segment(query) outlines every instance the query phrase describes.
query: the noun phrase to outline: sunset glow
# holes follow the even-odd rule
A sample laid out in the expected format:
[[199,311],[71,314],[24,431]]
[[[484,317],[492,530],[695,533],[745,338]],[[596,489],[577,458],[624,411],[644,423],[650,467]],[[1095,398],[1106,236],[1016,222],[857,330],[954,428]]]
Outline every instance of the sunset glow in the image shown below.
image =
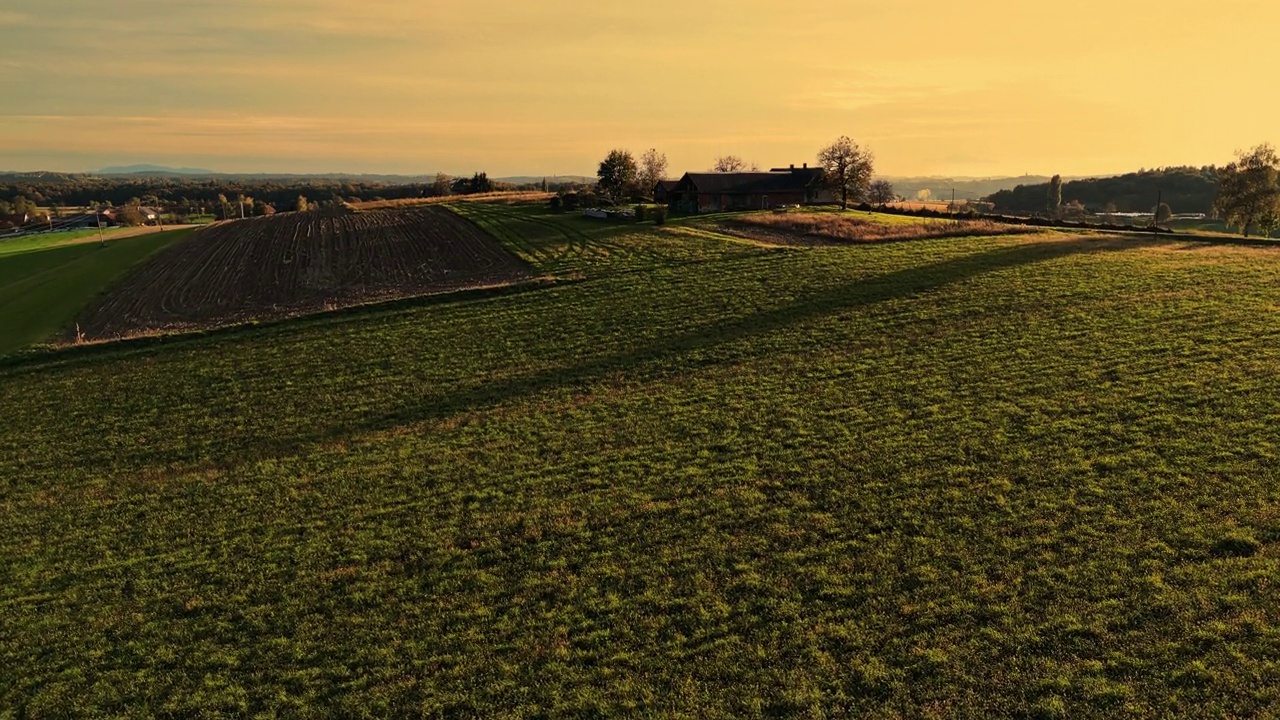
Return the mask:
[[223,172],[306,172],[590,174],[609,148],[660,148],[674,171],[706,169],[717,155],[734,154],[764,166],[811,161],[820,146],[845,133],[874,149],[881,173],[975,175],[1114,173],[1161,165],[1223,163],[1238,149],[1280,137],[1269,71],[1280,66],[1280,47],[1257,29],[1280,27],[1280,5],[1259,0],[1078,2],[1067,5],[992,1],[895,3],[842,1],[801,5],[751,0],[655,0],[645,3],[594,3],[575,1],[463,3],[307,0],[203,2],[120,0],[109,11],[86,0],[9,0],[0,16],[0,169],[83,171],[113,164],[150,163],[206,167]]

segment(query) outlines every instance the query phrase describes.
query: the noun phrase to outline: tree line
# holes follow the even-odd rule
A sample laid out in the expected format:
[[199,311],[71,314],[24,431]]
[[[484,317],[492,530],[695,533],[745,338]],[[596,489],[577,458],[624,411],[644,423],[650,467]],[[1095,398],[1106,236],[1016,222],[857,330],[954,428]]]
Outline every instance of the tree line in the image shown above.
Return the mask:
[[[119,207],[138,204],[170,212],[181,211],[190,214],[217,214],[226,198],[247,197],[278,209],[294,209],[299,195],[307,196],[311,202],[322,205],[347,201],[390,200],[511,190],[544,190],[543,183],[516,185],[494,181],[483,171],[469,176],[456,177],[440,174],[431,182],[396,183],[318,178],[262,179],[154,177],[126,178],[52,174],[41,178],[10,180],[0,179],[0,214],[20,214],[25,210],[33,214],[41,207]],[[547,183],[545,189],[555,191],[568,184]]]
[[1113,177],[1063,181],[1058,177],[1059,188],[1052,181],[1042,184],[1020,185],[1010,190],[1002,190],[988,196],[987,201],[994,204],[996,212],[1011,214],[1032,214],[1051,211],[1055,206],[1060,208],[1078,206],[1085,212],[1100,214],[1110,212],[1151,212],[1161,199],[1178,213],[1212,213],[1218,193],[1218,169],[1212,166],[1202,167],[1174,167],[1141,171]]
[[1265,143],[1247,150],[1238,151],[1236,159],[1225,166],[1177,167],[1141,171],[1108,178],[1094,178],[1064,182],[1056,175],[1046,184],[1020,185],[1012,190],[1003,190],[987,197],[997,212],[1009,214],[1047,214],[1054,218],[1122,212],[1151,214],[1156,225],[1169,221],[1175,213],[1197,213],[1218,218],[1247,237],[1256,231],[1268,236],[1280,228],[1280,156],[1271,144]]
[[[850,201],[882,204],[895,200],[892,183],[873,180],[874,154],[847,136],[843,136],[819,151],[817,168],[822,170],[822,185],[839,196],[843,208],[847,208]],[[596,193],[608,204],[616,205],[628,202],[644,202],[652,200],[658,181],[669,179],[667,156],[652,147],[637,159],[628,149],[614,149],[600,162],[597,173]],[[735,155],[726,155],[715,158],[710,173],[761,172],[758,164],[750,163]]]

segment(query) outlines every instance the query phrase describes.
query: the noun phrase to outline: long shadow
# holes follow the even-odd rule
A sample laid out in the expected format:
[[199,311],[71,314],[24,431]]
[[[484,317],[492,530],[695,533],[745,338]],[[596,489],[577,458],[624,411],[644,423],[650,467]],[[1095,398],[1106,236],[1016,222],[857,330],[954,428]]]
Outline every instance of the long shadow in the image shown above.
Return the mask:
[[[686,372],[693,368],[741,361],[754,355],[739,353],[718,360],[704,351],[751,337],[761,335],[813,318],[928,292],[990,272],[1080,254],[1123,250],[1132,245],[1117,240],[1092,239],[1022,244],[894,272],[805,297],[778,308],[757,312],[735,321],[707,324],[693,331],[668,337],[649,346],[585,360],[575,365],[499,381],[438,396],[411,398],[394,411],[333,427],[311,441],[336,439],[362,432],[384,430],[421,421],[432,420],[549,391],[588,385],[595,379],[622,371],[640,372],[646,381]],[[683,363],[674,368],[668,361],[699,350],[697,363]],[[774,351],[763,347],[756,355]]]

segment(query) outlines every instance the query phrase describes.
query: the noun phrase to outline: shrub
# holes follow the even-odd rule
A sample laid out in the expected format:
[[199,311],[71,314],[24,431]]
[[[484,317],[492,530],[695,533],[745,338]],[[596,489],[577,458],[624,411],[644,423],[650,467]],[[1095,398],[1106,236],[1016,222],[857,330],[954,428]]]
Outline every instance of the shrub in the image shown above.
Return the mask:
[[643,204],[637,204],[635,207],[635,211],[634,215],[636,222],[644,222],[647,218],[647,207]]
[[553,211],[558,212],[562,212],[564,204],[564,200],[559,196],[554,196],[549,200],[550,207]]
[[651,209],[650,213],[655,224],[658,225],[664,225],[667,218],[668,212],[668,208],[664,206],[660,206]]
[[146,219],[139,210],[133,207],[129,207],[120,211],[116,217],[116,222],[125,226],[142,226],[146,221]]

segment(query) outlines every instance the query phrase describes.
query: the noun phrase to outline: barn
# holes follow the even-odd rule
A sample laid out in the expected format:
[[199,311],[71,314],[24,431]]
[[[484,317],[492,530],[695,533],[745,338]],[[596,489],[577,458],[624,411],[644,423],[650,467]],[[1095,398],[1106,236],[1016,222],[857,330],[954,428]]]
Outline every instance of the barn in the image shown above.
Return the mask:
[[768,209],[784,205],[830,202],[830,194],[822,187],[823,171],[818,168],[805,167],[776,168],[766,172],[686,173],[669,193],[667,202],[676,212],[697,213]]
[[653,197],[655,202],[659,204],[669,204],[671,195],[678,185],[680,181],[676,180],[659,180],[653,189]]

